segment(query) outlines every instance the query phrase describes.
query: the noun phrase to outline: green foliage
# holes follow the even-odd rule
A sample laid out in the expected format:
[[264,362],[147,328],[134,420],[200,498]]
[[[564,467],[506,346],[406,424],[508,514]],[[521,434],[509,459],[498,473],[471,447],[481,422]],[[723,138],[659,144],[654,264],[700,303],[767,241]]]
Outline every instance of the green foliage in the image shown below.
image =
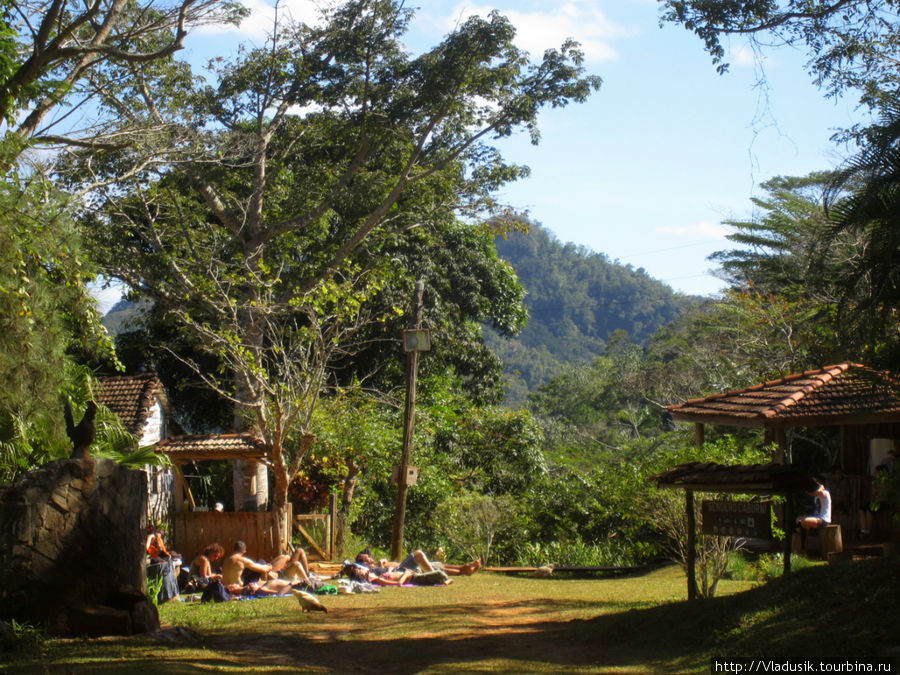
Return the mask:
[[895,339],[898,310],[900,306],[900,277],[896,263],[900,242],[896,226],[900,205],[900,107],[894,100],[885,105],[881,118],[864,132],[862,149],[848,161],[835,178],[828,202],[833,221],[826,240],[832,248],[835,242],[850,240],[854,242],[853,255],[844,257],[845,263],[840,267],[836,286],[839,294],[837,318],[843,334],[851,336],[853,349],[870,365],[896,369],[900,364],[900,350]]
[[681,24],[701,38],[721,73],[728,68],[723,40],[734,35],[745,36],[760,51],[773,46],[787,46],[806,49],[808,60],[806,66],[816,84],[825,88],[829,95],[837,95],[848,89],[856,89],[865,104],[875,106],[894,97],[898,71],[898,33],[897,4],[895,0],[845,0],[838,2],[819,0],[725,0],[714,2],[706,0],[664,0],[660,21]]
[[492,497],[468,491],[449,498],[439,504],[432,514],[431,519],[437,535],[447,541],[452,548],[449,553],[461,553],[466,560],[480,558],[486,566],[491,559],[491,548],[496,537],[514,526],[514,501],[509,497]]
[[424,424],[433,425],[433,451],[449,461],[453,479],[457,484],[486,494],[499,495],[520,492],[546,472],[542,448],[543,439],[540,428],[527,411],[511,411],[501,408],[481,408],[466,405],[460,396],[453,406],[442,403],[429,407]]
[[527,233],[513,232],[496,240],[499,256],[511,264],[528,293],[525,299],[530,321],[518,338],[502,340],[489,331],[489,345],[503,358],[507,379],[520,385],[517,396],[508,396],[508,405],[523,402],[523,389],[532,392],[553,377],[603,354],[615,334],[625,331],[637,343],[644,344],[658,327],[671,321],[695,300],[676,294],[667,286],[650,278],[644,270],[612,262],[605,256],[571,244],[563,244],[539,224],[529,222]]
[[655,551],[652,545],[642,542],[626,542],[620,539],[610,539],[594,544],[589,544],[579,537],[571,541],[527,542],[521,545],[517,551],[516,563],[523,566],[540,566],[548,564],[563,566],[606,567],[604,566],[626,567],[641,563],[654,556]]
[[76,360],[98,362],[113,360],[112,348],[85,283],[93,277],[93,269],[82,257],[79,237],[65,200],[37,175],[25,181],[11,171],[0,186],[0,315],[0,373],[5,383],[0,407],[0,480],[10,480],[17,472],[66,454],[67,440],[62,421],[62,401],[77,380]]
[[28,653],[38,653],[44,649],[48,641],[48,637],[44,629],[27,622],[20,622],[15,619],[10,619],[9,626],[14,637],[13,641],[3,644],[4,648],[9,648],[14,651]]
[[148,596],[154,606],[159,606],[159,594],[164,585],[164,578],[161,574],[153,578],[147,578]]
[[[731,551],[728,556],[726,578],[737,580],[763,582],[783,576],[784,572],[783,561],[783,555],[779,553],[763,553],[755,555],[742,551]],[[801,555],[791,555],[791,571],[801,570],[814,564],[811,560]]]

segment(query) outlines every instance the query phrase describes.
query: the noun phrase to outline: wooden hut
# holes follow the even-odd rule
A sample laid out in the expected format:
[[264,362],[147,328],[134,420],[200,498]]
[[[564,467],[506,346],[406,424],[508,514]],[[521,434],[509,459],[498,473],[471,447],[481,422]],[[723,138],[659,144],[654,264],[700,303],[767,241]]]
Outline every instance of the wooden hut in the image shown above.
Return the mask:
[[[851,509],[842,525],[845,530],[855,530],[858,525],[857,511],[866,498],[869,478],[875,465],[881,461],[891,461],[900,440],[900,377],[890,372],[878,371],[860,364],[847,362],[791,375],[747,388],[688,401],[667,408],[675,420],[694,423],[697,442],[702,445],[705,424],[762,428],[767,441],[774,441],[780,447],[774,459],[781,464],[790,460],[787,430],[798,427],[838,427],[840,441],[837,459],[851,483]],[[883,528],[892,529],[889,514],[880,520]]]
[[[250,434],[229,434],[225,435],[184,435],[168,438],[157,444],[156,451],[167,455],[174,466],[175,493],[175,507],[173,517],[173,535],[170,539],[172,546],[182,554],[185,560],[191,560],[210,543],[219,542],[228,553],[236,540],[243,540],[247,545],[248,555],[255,559],[270,560],[282,551],[276,549],[278,523],[274,513],[266,511],[221,512],[215,511],[195,511],[191,494],[184,480],[183,468],[186,463],[197,461],[242,460],[250,467],[264,460],[267,448],[265,442]],[[287,530],[282,533],[281,541],[291,542],[291,513],[286,519]]]

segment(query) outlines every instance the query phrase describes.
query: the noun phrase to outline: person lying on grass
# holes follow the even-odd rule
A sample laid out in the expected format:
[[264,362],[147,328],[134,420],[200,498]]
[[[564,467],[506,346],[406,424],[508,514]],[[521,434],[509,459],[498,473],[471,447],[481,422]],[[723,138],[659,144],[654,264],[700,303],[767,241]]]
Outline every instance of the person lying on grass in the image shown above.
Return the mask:
[[399,568],[389,569],[378,567],[371,569],[361,562],[351,562],[349,560],[344,562],[339,576],[346,576],[352,581],[381,586],[394,586],[415,585],[426,586],[447,585],[454,581],[442,570],[434,569],[429,571],[415,572],[408,569],[399,570]]
[[421,550],[415,550],[399,563],[388,561],[383,559],[376,563],[368,547],[357,555],[356,562],[365,566],[379,575],[386,571],[395,571],[428,572],[440,570],[449,575],[472,575],[482,568],[482,560],[478,559],[464,565],[446,564],[436,561],[430,561]]

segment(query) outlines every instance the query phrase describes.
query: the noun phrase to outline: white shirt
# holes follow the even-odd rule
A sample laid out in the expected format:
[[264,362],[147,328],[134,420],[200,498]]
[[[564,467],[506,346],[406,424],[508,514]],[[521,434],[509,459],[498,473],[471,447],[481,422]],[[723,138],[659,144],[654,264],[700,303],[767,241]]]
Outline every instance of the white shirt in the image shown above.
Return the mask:
[[814,517],[820,518],[827,523],[831,522],[832,511],[831,504],[831,498],[830,493],[826,490],[822,490],[821,493],[815,496],[815,510]]

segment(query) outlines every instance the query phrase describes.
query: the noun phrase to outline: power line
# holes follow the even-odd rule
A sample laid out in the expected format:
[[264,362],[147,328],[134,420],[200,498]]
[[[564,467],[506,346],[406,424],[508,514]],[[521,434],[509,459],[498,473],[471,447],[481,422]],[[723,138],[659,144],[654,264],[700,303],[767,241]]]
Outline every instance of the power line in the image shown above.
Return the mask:
[[708,245],[712,242],[706,241],[701,241],[688,244],[684,244],[665,248],[646,251],[627,254],[622,257],[627,258],[665,252],[704,245]]

